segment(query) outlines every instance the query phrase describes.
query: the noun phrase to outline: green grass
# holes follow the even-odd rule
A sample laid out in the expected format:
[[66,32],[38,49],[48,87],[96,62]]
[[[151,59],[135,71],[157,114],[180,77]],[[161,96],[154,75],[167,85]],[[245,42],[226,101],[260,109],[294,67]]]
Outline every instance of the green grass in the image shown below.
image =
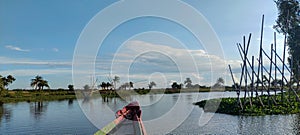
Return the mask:
[[[255,116],[268,115],[289,114],[293,114],[300,113],[300,102],[296,101],[296,97],[295,95],[290,97],[290,103],[286,100],[284,100],[283,104],[281,101],[281,95],[276,95],[278,96],[273,96],[276,100],[277,104],[275,104],[271,101],[272,102],[267,102],[269,101],[267,96],[260,96],[261,99],[264,105],[263,107],[257,99],[259,98],[253,98],[252,107],[250,104],[250,98],[246,98],[247,102],[243,105],[243,109],[240,109],[240,108],[237,103],[237,98],[226,98],[216,99],[206,100],[195,103],[194,104],[200,106],[198,107],[204,108],[204,111],[208,112],[212,112],[228,114],[233,115],[246,115]],[[285,99],[289,99],[288,98],[288,97],[286,94]],[[242,103],[244,103],[244,99],[241,99]],[[205,106],[207,102],[209,105]]]
[[0,102],[4,103],[13,102],[21,102],[25,101],[28,102],[45,101],[59,100],[70,99],[75,99],[76,97],[74,91],[66,91],[48,90],[42,91],[24,90],[17,90],[13,91],[7,91],[4,93],[2,93],[2,95],[0,98]]

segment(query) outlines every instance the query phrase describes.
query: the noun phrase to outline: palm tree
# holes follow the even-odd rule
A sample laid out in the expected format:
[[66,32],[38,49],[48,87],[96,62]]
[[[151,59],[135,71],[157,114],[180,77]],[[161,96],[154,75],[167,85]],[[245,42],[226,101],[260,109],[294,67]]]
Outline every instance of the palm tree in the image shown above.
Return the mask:
[[156,83],[153,81],[151,81],[148,85],[148,86],[151,91],[152,87],[156,86]]
[[36,91],[38,87],[38,83],[39,84],[41,80],[42,80],[44,79],[40,76],[38,75],[33,79],[31,79],[31,83],[30,84],[32,88],[33,86]]
[[48,85],[48,81],[44,80],[41,80],[40,83],[38,83],[39,90],[43,90],[44,88],[45,87],[50,88],[49,83]]
[[129,89],[133,88],[133,82],[129,82]]
[[113,82],[114,88],[115,90],[117,88],[117,84],[120,80],[120,77],[118,76],[114,76]]
[[104,82],[103,82],[99,85],[102,89],[103,91],[106,87],[106,83]]
[[112,85],[111,83],[107,82],[106,85],[108,91],[109,87],[113,86]]
[[30,85],[36,90],[38,89],[39,90],[43,90],[44,86],[45,87],[51,88],[50,87],[48,83],[48,81],[44,80],[41,76],[37,75],[34,79],[31,79],[31,81]]

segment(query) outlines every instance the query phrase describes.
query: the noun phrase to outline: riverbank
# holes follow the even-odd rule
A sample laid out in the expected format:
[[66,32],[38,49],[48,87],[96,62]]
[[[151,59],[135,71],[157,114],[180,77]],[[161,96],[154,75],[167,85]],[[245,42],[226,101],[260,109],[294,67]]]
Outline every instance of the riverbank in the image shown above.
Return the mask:
[[[99,90],[99,94],[100,93],[102,97],[107,97],[111,98],[115,97],[119,97],[119,95],[125,96],[136,95],[156,94],[167,94],[184,93],[189,93],[206,92],[221,92],[225,90],[221,89],[212,89],[209,87],[204,87],[206,88],[192,89],[186,89],[188,88],[180,89],[174,89],[170,88],[164,89],[151,89],[153,90],[147,89],[142,89],[124,90]],[[230,90],[227,91],[231,91],[231,88]]]
[[[279,94],[275,96],[271,96],[273,97],[277,104],[275,104],[271,101],[269,102],[267,95],[259,96],[264,106],[262,106],[257,97],[253,97],[252,107],[249,101],[251,98],[249,97],[245,99],[241,98],[242,103],[244,103],[244,99],[248,101],[247,104],[243,104],[243,109],[240,109],[237,102],[239,100],[236,98],[225,98],[215,99],[205,100],[198,102],[194,103],[194,105],[198,105],[199,107],[203,108],[205,112],[213,112],[226,114],[235,115],[257,116],[268,115],[289,114],[299,114],[300,112],[300,102],[296,100],[296,96],[291,94],[290,98],[287,93],[284,93],[284,97],[285,101],[281,102],[281,95]],[[207,102],[208,104],[209,102],[209,106],[205,106]],[[289,98],[289,101],[285,100]],[[298,95],[300,96],[299,92]]]
[[32,102],[47,101],[60,100],[71,99],[75,99],[76,97],[75,93],[74,91],[60,90],[46,90],[42,91],[28,90],[8,90],[10,91],[6,91],[6,93],[0,98],[0,102],[4,103],[13,102]]
[[[40,91],[34,90],[23,90],[17,89],[19,90],[6,90],[4,94],[3,92],[1,95],[0,102],[4,103],[13,102],[33,102],[42,101],[61,100],[68,99],[85,98],[84,94],[83,94],[85,91],[85,95],[89,95],[91,91],[76,90],[67,90],[63,89],[53,90],[44,90]],[[138,95],[153,94],[168,94],[181,93],[202,92],[216,92],[225,91],[221,89],[212,89],[209,87],[202,87],[204,88],[194,89],[173,89],[169,88],[165,89],[151,89],[153,90],[145,89],[121,90],[98,90],[93,92],[98,94],[90,94],[93,97],[98,95],[99,97],[99,92],[102,97],[108,98],[110,98],[121,97],[118,95],[126,96],[135,95],[140,94]],[[225,90],[229,91],[232,90],[228,88]]]

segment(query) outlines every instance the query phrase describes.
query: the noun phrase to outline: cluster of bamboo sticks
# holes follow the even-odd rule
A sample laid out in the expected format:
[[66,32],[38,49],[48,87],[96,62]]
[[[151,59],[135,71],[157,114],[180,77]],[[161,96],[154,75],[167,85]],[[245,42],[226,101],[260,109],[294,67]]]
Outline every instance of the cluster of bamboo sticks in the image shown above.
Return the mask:
[[[246,40],[246,36],[243,37],[243,45],[239,43],[237,45],[238,50],[240,54],[242,60],[241,67],[241,71],[239,83],[238,84],[234,78],[231,66],[229,64],[229,68],[234,85],[235,89],[237,93],[238,99],[237,103],[241,109],[248,103],[251,107],[253,102],[259,103],[262,107],[266,106],[279,105],[278,101],[282,103],[286,101],[289,102],[294,99],[291,99],[291,94],[295,95],[297,101],[300,102],[299,97],[296,92],[299,86],[299,80],[294,76],[292,71],[293,67],[292,63],[289,68],[285,61],[286,54],[287,38],[286,34],[284,38],[284,43],[283,56],[281,57],[278,55],[276,41],[276,34],[274,31],[274,42],[275,43],[271,44],[270,55],[265,51],[263,47],[263,40],[264,16],[262,16],[262,21],[260,41],[259,54],[256,62],[254,56],[249,57],[252,59],[248,59],[248,54],[251,37],[251,32],[249,35],[247,43]],[[263,102],[260,95],[267,95],[267,105]],[[280,91],[281,97],[280,99],[276,99],[277,91]],[[264,59],[269,61],[267,68],[264,64]],[[290,82],[298,82],[297,88],[293,87],[293,83]],[[290,78],[286,78],[285,71],[290,74]],[[244,100],[241,100],[241,92],[244,92]],[[288,93],[288,97],[286,98],[284,91]],[[271,91],[274,91],[274,95],[271,94]],[[278,80],[277,77],[281,77],[281,82],[279,78]],[[258,62],[258,66],[254,64]],[[247,98],[247,94],[249,98]]]

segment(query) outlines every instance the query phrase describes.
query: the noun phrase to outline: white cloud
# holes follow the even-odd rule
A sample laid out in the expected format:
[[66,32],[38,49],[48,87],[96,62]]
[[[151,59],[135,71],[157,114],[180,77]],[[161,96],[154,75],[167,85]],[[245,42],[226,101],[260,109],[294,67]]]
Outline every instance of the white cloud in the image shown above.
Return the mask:
[[31,50],[26,49],[22,49],[19,47],[14,46],[10,45],[6,45],[5,48],[12,50],[24,52],[28,52]]
[[[119,48],[112,61],[106,61],[100,65],[107,67],[112,67],[111,73],[120,76],[122,81],[124,81],[128,78],[138,80],[149,79],[149,76],[154,73],[157,72],[164,75],[165,79],[170,80],[175,80],[178,82],[183,82],[186,77],[190,77],[195,83],[199,83],[202,85],[209,85],[215,82],[216,78],[227,75],[229,74],[221,73],[228,70],[228,64],[231,64],[233,68],[239,68],[241,62],[237,60],[227,60],[223,58],[213,55],[208,54],[205,50],[191,50],[184,48],[177,48],[166,45],[154,44],[148,42],[133,40],[129,41]],[[155,76],[158,81],[160,76]],[[212,73],[214,76],[212,77]]]
[[43,60],[45,61],[38,60],[28,59],[21,58],[23,59],[14,58],[2,57],[0,57],[0,64],[13,65],[33,65],[38,66],[38,65],[55,66],[71,66],[72,64],[72,62],[63,62],[51,60],[47,61]]
[[21,76],[26,76],[43,75],[49,75],[53,74],[51,75],[60,74],[71,74],[73,70],[64,68],[59,68],[57,69],[22,69],[10,70],[0,71],[1,76],[2,75],[6,75]]
[[[77,64],[82,65],[89,64],[92,62],[96,62],[96,74],[100,81],[107,81],[107,74],[117,75],[121,77],[121,83],[129,80],[135,82],[142,80],[146,80],[148,81],[136,83],[135,87],[147,87],[147,83],[151,80],[156,81],[158,87],[168,87],[169,80],[174,80],[179,83],[184,82],[185,78],[190,77],[193,81],[194,84],[198,83],[201,85],[209,85],[215,82],[216,78],[223,76],[230,76],[227,74],[222,72],[228,70],[227,64],[231,64],[233,68],[239,68],[240,61],[236,60],[227,60],[214,55],[211,55],[204,50],[191,50],[184,48],[177,48],[166,45],[154,44],[142,41],[133,40],[135,41],[130,41],[123,45],[115,55],[113,60],[112,57],[106,58],[99,58],[95,60],[94,58],[86,58],[81,62]],[[59,76],[61,75],[72,74],[72,62],[52,60],[45,61],[30,59],[18,59],[14,58],[0,57],[0,64],[16,65],[20,69],[12,70],[0,71],[0,74],[10,74],[18,76],[30,76],[38,74],[44,75],[45,74],[51,74]],[[75,74],[82,75],[82,80],[88,80],[86,81],[81,81],[75,86],[80,86],[89,82],[90,72],[86,71],[82,71],[78,69]],[[50,66],[46,69],[40,69],[39,66]],[[23,66],[28,66],[26,65],[33,66],[28,69],[24,69]],[[159,73],[160,75],[151,76],[153,73]],[[62,66],[62,68],[53,68],[53,66]],[[232,84],[230,80],[228,84]],[[112,66],[112,72],[110,70]]]

